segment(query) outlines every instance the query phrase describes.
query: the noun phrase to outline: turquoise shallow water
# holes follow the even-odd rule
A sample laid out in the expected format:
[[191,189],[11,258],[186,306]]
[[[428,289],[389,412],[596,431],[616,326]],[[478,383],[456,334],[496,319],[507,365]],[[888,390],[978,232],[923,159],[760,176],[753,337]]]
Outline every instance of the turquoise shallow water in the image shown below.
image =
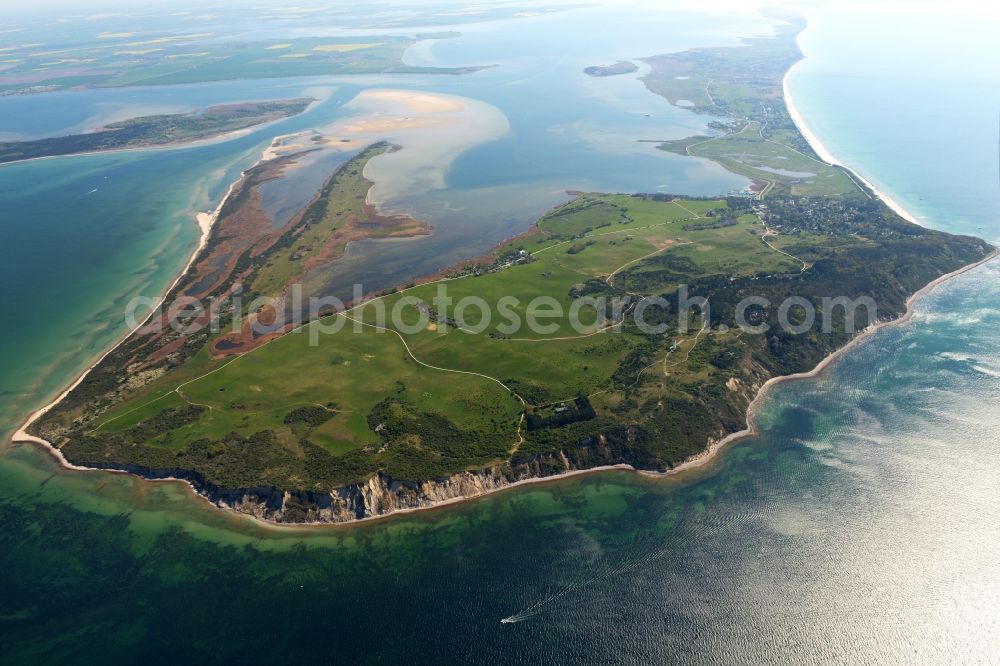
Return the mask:
[[[1000,470],[998,464],[1000,377],[1000,264],[995,262],[941,287],[920,302],[910,323],[881,331],[814,379],[781,385],[768,396],[760,415],[762,434],[728,449],[711,468],[682,480],[658,481],[623,473],[602,474],[510,491],[454,507],[346,529],[276,532],[193,502],[180,485],[145,483],[122,476],[62,472],[35,447],[13,447],[0,460],[0,657],[5,661],[167,661],[179,646],[199,661],[279,660],[556,663],[745,663],[778,662],[983,663],[1000,652]],[[996,146],[996,105],[976,103],[998,87],[997,68],[976,68],[975,86],[952,86],[946,99],[916,84],[895,87],[891,105],[884,101],[883,85],[895,77],[920,78],[909,69],[931,24],[954,41],[934,49],[945,71],[961,71],[971,53],[991,54],[971,18],[902,21],[896,30],[843,31],[851,17],[821,15],[803,43],[818,68],[802,65],[792,82],[797,104],[830,149],[936,226],[997,238],[996,178],[982,145]],[[862,76],[847,52],[873,53],[867,49],[894,49],[895,57],[869,61],[870,75]],[[928,145],[912,139],[927,134],[957,136]]]
[[[998,133],[1000,126],[999,50],[990,47],[996,20],[985,8],[957,11],[949,7],[925,7],[908,12],[873,5],[856,14],[834,10],[816,10],[812,23],[799,39],[807,59],[794,68],[790,81],[797,105],[811,127],[841,161],[862,168],[865,176],[891,197],[900,202],[926,226],[975,235],[994,241],[1000,239],[1000,161],[998,157]],[[885,38],[889,24],[899,37]],[[843,34],[853,34],[852,40],[841,39]]]
[[[996,648],[1000,637],[996,600],[1000,578],[1000,519],[994,414],[981,409],[999,399],[1000,269],[993,266],[955,281],[922,302],[918,316],[908,325],[882,332],[817,378],[776,388],[761,415],[763,434],[731,448],[713,469],[682,481],[654,481],[625,473],[603,474],[502,493],[456,507],[345,529],[271,532],[192,502],[178,486],[150,484],[119,476],[61,473],[33,447],[15,448],[0,467],[0,568],[6,576],[0,618],[7,658],[161,661],[178,644],[205,661],[312,659],[354,662],[399,659],[420,663],[460,661],[622,663],[664,662],[747,663],[811,659],[895,663],[969,661]],[[514,625],[499,622],[510,615],[525,618]],[[970,317],[991,334],[975,334]]]
[[[511,130],[499,140],[467,150],[447,173],[447,188],[388,202],[389,208],[402,208],[435,225],[435,236],[406,243],[357,243],[331,275],[327,293],[348,297],[356,281],[370,291],[386,288],[478,254],[524,230],[548,208],[568,198],[565,189],[668,191],[713,194],[743,187],[747,181],[710,164],[670,155],[636,139],[681,136],[703,130],[707,120],[674,108],[648,93],[634,77],[597,81],[581,74],[584,65],[607,55],[607,40],[583,39],[570,57],[554,58],[550,22],[544,22],[521,35],[516,23],[501,23],[480,38],[439,44],[459,62],[478,62],[480,57],[501,65],[474,76],[363,76],[214,82],[181,86],[88,90],[0,98],[0,138],[33,137],[85,131],[112,120],[152,113],[176,113],[228,102],[310,96],[323,100],[306,114],[263,127],[237,139],[190,148],[68,158],[0,166],[1,226],[4,236],[0,266],[0,302],[13,303],[19,326],[0,328],[0,437],[5,439],[30,412],[53,397],[124,331],[123,308],[134,295],[157,297],[187,261],[198,240],[193,213],[213,209],[228,187],[276,135],[323,126],[352,113],[341,106],[367,86],[423,89],[483,100],[495,106],[510,120]],[[740,14],[719,22],[691,13],[657,15],[643,26],[619,12],[592,9],[560,17],[567,35],[595,34],[608,24],[635,31],[630,47],[611,39],[615,49],[629,48],[639,56],[696,45],[735,43],[736,35],[768,30],[768,21]],[[523,58],[503,62],[489,45],[519,35]]]

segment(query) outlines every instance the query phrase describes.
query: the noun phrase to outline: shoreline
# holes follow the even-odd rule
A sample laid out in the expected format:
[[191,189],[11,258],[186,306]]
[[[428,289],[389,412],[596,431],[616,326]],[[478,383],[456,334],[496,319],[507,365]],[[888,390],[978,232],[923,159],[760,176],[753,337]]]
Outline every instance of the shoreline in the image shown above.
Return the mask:
[[44,160],[93,156],[97,155],[130,153],[144,151],[163,151],[203,147],[244,137],[273,124],[303,115],[309,111],[318,103],[325,100],[314,99],[302,112],[292,115],[233,130],[216,135],[188,141],[176,141],[160,144],[155,144],[69,153],[58,155],[47,155],[4,162],[0,162],[0,167],[23,164]]
[[627,471],[647,478],[664,479],[683,476],[701,469],[719,460],[722,452],[733,444],[759,434],[756,422],[757,413],[772,388],[782,383],[816,378],[821,375],[832,363],[882,330],[907,323],[914,315],[914,303],[944,283],[993,260],[1000,254],[1000,249],[995,248],[987,257],[940,276],[912,294],[906,301],[906,312],[895,319],[874,324],[861,331],[845,345],[829,354],[810,371],[773,377],[762,384],[747,407],[746,428],[728,435],[717,441],[710,441],[704,450],[689,457],[671,469],[663,471],[643,470],[626,463],[571,470],[548,476],[525,478],[475,495],[459,496],[423,505],[341,522],[280,522],[263,518],[226,506],[215,503],[188,480],[175,477],[150,478],[127,470],[98,468],[75,465],[66,459],[59,448],[48,441],[25,432],[31,423],[56,404],[85,377],[89,369],[56,400],[37,412],[17,432],[10,443],[28,443],[36,445],[51,456],[62,469],[83,472],[121,474],[131,476],[145,483],[180,483],[191,497],[213,509],[224,511],[264,528],[281,531],[345,528],[415,513],[445,508],[525,486],[560,481],[573,477],[615,471]]
[[788,85],[789,78],[796,68],[808,59],[801,48],[800,43],[801,32],[795,36],[796,47],[804,56],[789,68],[785,73],[782,79],[782,92],[786,108],[797,129],[817,155],[822,161],[845,170],[852,177],[869,189],[872,193],[892,210],[906,220],[920,226],[925,226],[909,211],[903,206],[878,188],[868,179],[836,157],[819,139],[810,129],[795,104]]
[[70,153],[59,155],[47,155],[12,161],[0,162],[0,167],[24,164],[40,161],[65,158],[88,157],[109,154],[121,154],[145,151],[166,151],[182,149],[203,147],[247,136],[253,132],[263,128],[270,124],[288,119],[282,118],[253,126],[230,131],[212,137],[208,137],[191,141],[178,141],[161,144],[153,144],[145,146],[137,146]]
[[[932,292],[938,286],[960,275],[977,268],[995,259],[1000,253],[1000,249],[995,248],[987,257],[940,276],[912,294],[906,301],[906,311],[897,318],[872,324],[855,335],[847,344],[824,357],[813,369],[804,372],[773,377],[762,384],[747,408],[747,428],[727,436],[701,453],[693,456],[673,470],[667,473],[645,472],[640,473],[656,476],[668,475],[690,463],[690,468],[700,467],[706,464],[728,445],[759,434],[759,430],[756,425],[756,416],[762,403],[771,389],[782,382],[791,382],[817,378],[833,363],[850,351],[867,341],[881,330],[905,324],[911,320],[915,311],[913,306],[916,301]],[[698,457],[704,457],[704,460],[696,461]]]
[[[208,243],[212,229],[234,189],[244,178],[247,172],[274,157],[269,152],[277,141],[290,135],[283,135],[274,138],[255,163],[242,171],[237,179],[229,185],[225,194],[212,212],[198,212],[193,215],[200,231],[200,236],[197,244],[185,265],[168,287],[163,291],[157,303],[146,317],[134,328],[124,333],[104,352],[81,372],[66,389],[59,393],[57,397],[32,413],[12,435],[10,442],[30,442],[47,447],[58,454],[57,457],[66,469],[93,470],[97,468],[78,467],[67,461],[57,447],[45,440],[30,434],[27,429],[54,407],[83,382],[87,375],[133,335],[136,331],[145,326],[192,267]],[[50,159],[43,157],[38,159]]]
[[[717,440],[709,439],[705,448],[667,471],[642,470],[625,463],[570,470],[547,476],[525,478],[473,495],[461,496],[341,522],[312,522],[286,523],[259,517],[213,501],[197,489],[190,481],[173,477],[151,478],[127,470],[94,468],[76,465],[68,461],[58,447],[43,439],[29,434],[26,430],[80,384],[88,373],[131,336],[132,331],[125,335],[78,377],[74,383],[49,404],[32,414],[13,436],[12,441],[36,444],[50,453],[62,468],[77,471],[106,472],[131,475],[145,482],[178,482],[187,486],[191,494],[215,509],[222,509],[269,528],[283,530],[343,527],[391,518],[395,516],[451,506],[526,485],[559,481],[571,477],[611,471],[631,471],[641,476],[663,479],[682,475],[702,468],[718,460],[722,451],[732,444],[759,434],[755,419],[771,388],[782,382],[816,378],[840,357],[866,341],[881,329],[904,324],[912,319],[914,312],[913,304],[944,282],[995,259],[1000,251],[995,248],[987,257],[940,276],[906,298],[906,310],[895,319],[875,323],[859,332],[843,346],[831,352],[809,371],[770,378],[759,387],[746,408],[746,428]],[[879,190],[859,173],[836,158],[809,129],[795,105],[788,89],[788,78],[804,57],[786,71],[782,80],[784,103],[796,127],[821,160],[843,169],[895,212],[908,221],[923,227],[909,211]],[[234,188],[244,177],[247,171],[276,156],[275,149],[279,141],[301,132],[276,137],[254,165],[242,172],[239,179],[233,183],[213,213],[200,213],[196,216],[203,235],[190,260],[161,298],[161,304],[189,270],[207,243],[213,225]],[[371,193],[370,189],[366,194],[366,203]],[[149,317],[138,326],[145,325]]]

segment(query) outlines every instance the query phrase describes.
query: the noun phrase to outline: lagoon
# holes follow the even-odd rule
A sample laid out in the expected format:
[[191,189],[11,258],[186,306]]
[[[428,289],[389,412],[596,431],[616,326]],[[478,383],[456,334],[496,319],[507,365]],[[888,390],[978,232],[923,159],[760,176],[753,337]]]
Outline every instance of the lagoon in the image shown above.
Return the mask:
[[[666,482],[616,472],[512,490],[454,507],[348,528],[273,531],[193,501],[180,485],[143,483],[127,476],[59,471],[42,451],[21,445],[0,456],[0,558],[5,593],[0,600],[0,644],[5,658],[88,661],[161,660],[178,641],[206,661],[300,659],[454,661],[623,663],[804,661],[965,662],[988,659],[1000,646],[996,600],[1000,592],[1000,440],[1000,354],[1000,267],[994,262],[942,286],[917,304],[917,315],[903,326],[885,329],[836,362],[820,378],[777,386],[761,408],[761,435],[729,449],[709,470]],[[826,147],[932,226],[1000,239],[995,166],[996,100],[983,101],[984,91],[999,91],[998,67],[972,66],[968,55],[993,53],[983,20],[954,13],[925,20],[818,12],[801,43],[809,56],[789,81],[799,108]],[[75,345],[103,346],[93,331],[98,302],[108,323],[126,292],[160,288],[189,252],[196,235],[186,212],[206,208],[266,143],[267,136],[252,136],[199,149],[198,169],[169,162],[189,159],[185,151],[90,157],[0,168],[5,197],[21,206],[3,225],[19,231],[3,275],[6,302],[24,295],[69,293],[80,309],[76,319],[36,298],[16,301],[35,332],[3,340],[4,363],[23,377],[4,388],[26,394],[3,402],[9,422],[87,359],[71,357]],[[488,143],[461,156],[447,178],[455,193],[516,186],[533,175],[559,196],[551,178],[601,178],[598,167],[569,169],[577,156],[597,149],[552,137],[546,149],[565,144],[564,162],[512,161],[480,171],[510,151]],[[664,177],[646,173],[652,163],[690,187],[659,155],[607,153],[609,172],[635,159],[636,190]],[[62,204],[43,209],[49,184],[79,189],[77,228],[61,217]],[[504,104],[502,91],[490,97],[455,88],[442,91],[486,100],[535,140],[546,132]],[[928,95],[919,69],[928,24],[935,28],[935,84],[950,93]],[[106,177],[127,186],[102,204],[86,202],[84,194]],[[107,217],[107,211],[127,206],[161,216]],[[427,195],[420,205],[447,207],[448,190]],[[165,189],[153,191],[134,173],[157,174]],[[48,270],[67,270],[45,288]],[[637,55],[607,52],[598,62]],[[331,118],[352,92],[330,104]],[[844,33],[867,20],[873,29]],[[625,86],[626,76],[599,80]],[[307,115],[287,127],[309,127]],[[876,30],[891,18],[897,30]],[[898,57],[874,58],[888,48]],[[45,179],[30,171],[44,164]]]

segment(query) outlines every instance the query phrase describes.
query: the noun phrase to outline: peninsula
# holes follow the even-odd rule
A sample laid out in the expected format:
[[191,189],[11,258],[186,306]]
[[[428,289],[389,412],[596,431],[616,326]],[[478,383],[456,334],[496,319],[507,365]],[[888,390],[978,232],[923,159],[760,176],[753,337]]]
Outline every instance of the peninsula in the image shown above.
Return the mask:
[[[190,334],[141,329],[102,359],[66,396],[27,424],[27,434],[49,443],[68,464],[185,480],[214,504],[280,523],[342,523],[445,503],[537,479],[614,466],[669,474],[747,430],[749,408],[762,388],[778,378],[806,373],[877,325],[902,319],[914,294],[947,275],[993,256],[996,250],[980,239],[929,230],[900,217],[850,171],[819,159],[792,121],[783,100],[782,76],[800,56],[794,38],[802,24],[792,23],[773,38],[748,40],[739,48],[702,49],[648,59],[647,87],[671,101],[716,116],[716,134],[663,143],[663,149],[706,158],[755,181],[752,194],[700,199],[658,194],[583,193],[543,216],[530,231],[499,246],[490,257],[318,316],[304,325],[261,334],[197,329]],[[303,154],[285,155],[247,172],[223,204],[208,244],[169,298],[227,294],[238,281],[258,293],[279,294],[325,262],[334,261],[361,229],[389,235],[427,233],[421,223],[407,218],[383,219],[365,203],[364,162],[392,146],[373,143],[336,171],[310,204],[277,233],[255,224],[255,185],[277,175]],[[443,284],[454,301],[473,296],[484,304],[473,316],[446,312],[435,297]],[[596,305],[582,314],[584,331],[572,319],[573,306],[583,297],[597,303],[626,302],[623,310]],[[851,313],[826,299],[839,296],[870,301],[876,307]],[[506,325],[541,316],[540,299],[549,305],[544,327],[526,329]],[[757,333],[748,333],[738,304],[751,296],[760,299],[748,316]],[[275,313],[235,306],[226,315],[268,319]],[[657,329],[640,326],[633,315],[645,298],[644,321]],[[829,326],[808,323],[807,306]],[[782,312],[775,306],[791,299],[799,305]],[[379,310],[403,315],[387,322]]]
[[0,163],[12,162],[47,157],[136,148],[142,148],[187,143],[211,138],[302,113],[316,100],[310,98],[251,102],[211,106],[193,113],[145,116],[112,123],[88,133],[15,142],[0,142]]

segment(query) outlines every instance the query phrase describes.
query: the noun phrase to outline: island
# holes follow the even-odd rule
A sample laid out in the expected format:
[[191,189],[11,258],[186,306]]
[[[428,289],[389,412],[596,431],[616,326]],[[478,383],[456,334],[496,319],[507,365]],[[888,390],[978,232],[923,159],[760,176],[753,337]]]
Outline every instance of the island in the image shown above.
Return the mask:
[[588,66],[583,70],[585,74],[594,77],[603,77],[619,75],[631,73],[638,71],[638,66],[631,62],[626,60],[620,60],[612,65],[604,65]]
[[[708,199],[660,193],[581,193],[542,216],[529,231],[503,243],[488,256],[318,314],[303,323],[260,332],[229,323],[278,320],[274,312],[233,302],[222,311],[222,330],[212,330],[196,311],[187,316],[185,332],[147,324],[111,351],[58,401],[35,416],[19,436],[47,444],[65,464],[185,481],[213,504],[270,521],[289,523],[344,523],[433,506],[541,479],[617,466],[664,475],[702,463],[725,444],[752,431],[754,402],[774,380],[808,373],[876,327],[905,319],[912,297],[936,282],[994,256],[995,248],[977,238],[930,230],[905,219],[853,173],[819,158],[797,128],[783,98],[783,74],[800,56],[794,39],[802,23],[793,21],[774,37],[748,40],[738,48],[701,49],[651,58],[645,84],[666,99],[717,117],[715,135],[663,142],[662,149],[708,159],[754,180],[753,191]],[[261,223],[255,188],[307,154],[308,147],[250,169],[223,202],[207,243],[167,299],[231,295],[237,283],[253,294],[280,294],[340,256],[348,243],[366,234],[409,235],[430,232],[426,225],[406,217],[384,218],[366,202],[365,161],[394,147],[373,143],[337,169],[310,203],[280,231]],[[479,306],[460,313],[439,297],[443,288],[453,303],[473,298]],[[534,319],[539,326],[513,325]]]
[[265,123],[297,115],[305,111],[315,100],[311,98],[249,102],[211,106],[193,113],[143,116],[109,124],[88,133],[23,141],[0,142],[0,163],[74,154],[181,144],[212,138]]

